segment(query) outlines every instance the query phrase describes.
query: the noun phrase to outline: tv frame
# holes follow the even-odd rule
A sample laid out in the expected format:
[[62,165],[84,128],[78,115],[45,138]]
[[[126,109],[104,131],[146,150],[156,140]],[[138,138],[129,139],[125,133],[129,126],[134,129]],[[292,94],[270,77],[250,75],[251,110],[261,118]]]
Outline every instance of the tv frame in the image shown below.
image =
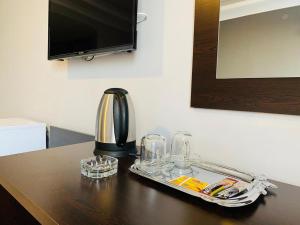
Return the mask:
[[131,0],[134,2],[134,6],[133,21],[137,21],[133,25],[133,30],[132,28],[133,34],[133,42],[132,44],[120,45],[104,48],[94,49],[83,51],[69,53],[56,55],[52,56],[50,54],[50,0],[48,2],[48,60],[62,60],[70,58],[78,57],[102,55],[124,52],[131,52],[136,50],[137,48],[137,24],[138,4],[138,0]]

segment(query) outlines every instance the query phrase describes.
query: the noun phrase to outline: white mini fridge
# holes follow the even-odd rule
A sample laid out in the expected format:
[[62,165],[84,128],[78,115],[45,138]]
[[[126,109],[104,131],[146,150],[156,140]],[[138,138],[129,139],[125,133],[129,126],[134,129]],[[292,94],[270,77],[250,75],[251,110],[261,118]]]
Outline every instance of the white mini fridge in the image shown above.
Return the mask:
[[0,119],[0,156],[4,156],[32,151],[46,149],[46,123],[37,122],[25,119],[19,118],[6,118],[4,119]]

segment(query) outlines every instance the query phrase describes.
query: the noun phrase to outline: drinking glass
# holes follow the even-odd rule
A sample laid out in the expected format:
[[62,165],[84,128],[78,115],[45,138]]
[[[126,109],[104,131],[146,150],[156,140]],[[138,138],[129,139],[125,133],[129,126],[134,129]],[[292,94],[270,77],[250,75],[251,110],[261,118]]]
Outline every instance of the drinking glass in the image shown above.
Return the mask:
[[155,174],[159,173],[166,153],[166,138],[160,135],[156,134],[150,134],[142,138],[141,145],[141,149],[140,164],[143,171],[153,174]]
[[192,135],[188,132],[181,131],[176,133],[175,134],[172,139],[171,150],[171,159],[175,166],[174,171],[179,175],[183,175],[188,174],[192,172],[190,161],[190,146]]

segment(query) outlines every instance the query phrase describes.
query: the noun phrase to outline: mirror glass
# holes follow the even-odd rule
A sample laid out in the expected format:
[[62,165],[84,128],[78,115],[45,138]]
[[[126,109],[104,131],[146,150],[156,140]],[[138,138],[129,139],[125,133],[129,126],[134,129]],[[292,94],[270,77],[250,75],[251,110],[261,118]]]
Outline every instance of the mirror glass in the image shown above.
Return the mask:
[[294,77],[300,77],[300,0],[221,0],[219,39],[218,54],[217,79],[250,78],[271,78]]

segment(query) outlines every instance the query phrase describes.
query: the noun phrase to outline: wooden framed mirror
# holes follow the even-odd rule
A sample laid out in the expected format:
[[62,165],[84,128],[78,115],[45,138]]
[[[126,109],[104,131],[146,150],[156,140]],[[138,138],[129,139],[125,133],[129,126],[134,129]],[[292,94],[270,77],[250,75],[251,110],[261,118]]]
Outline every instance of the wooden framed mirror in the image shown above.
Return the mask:
[[[286,74],[284,68],[281,77],[279,72],[275,75],[269,73],[264,75],[260,71],[261,78],[245,78],[243,71],[237,72],[242,75],[237,79],[233,79],[230,73],[227,79],[217,79],[218,57],[219,30],[220,26],[220,0],[196,0],[195,11],[193,66],[192,86],[191,107],[201,108],[263,112],[300,115],[300,71],[298,75],[296,66],[295,69],[295,76],[291,76],[291,72]],[[293,63],[300,68],[300,30],[299,32],[299,44],[290,45],[291,50],[296,49],[299,53],[299,63]],[[280,20],[286,20],[293,16],[285,12],[282,16]],[[261,69],[267,68],[267,62],[262,62]],[[240,0],[224,0],[228,2],[243,2]],[[277,72],[279,70],[270,68]],[[294,67],[290,71],[294,72]],[[288,2],[286,1],[276,1],[279,2]],[[265,72],[270,70],[261,70]]]

